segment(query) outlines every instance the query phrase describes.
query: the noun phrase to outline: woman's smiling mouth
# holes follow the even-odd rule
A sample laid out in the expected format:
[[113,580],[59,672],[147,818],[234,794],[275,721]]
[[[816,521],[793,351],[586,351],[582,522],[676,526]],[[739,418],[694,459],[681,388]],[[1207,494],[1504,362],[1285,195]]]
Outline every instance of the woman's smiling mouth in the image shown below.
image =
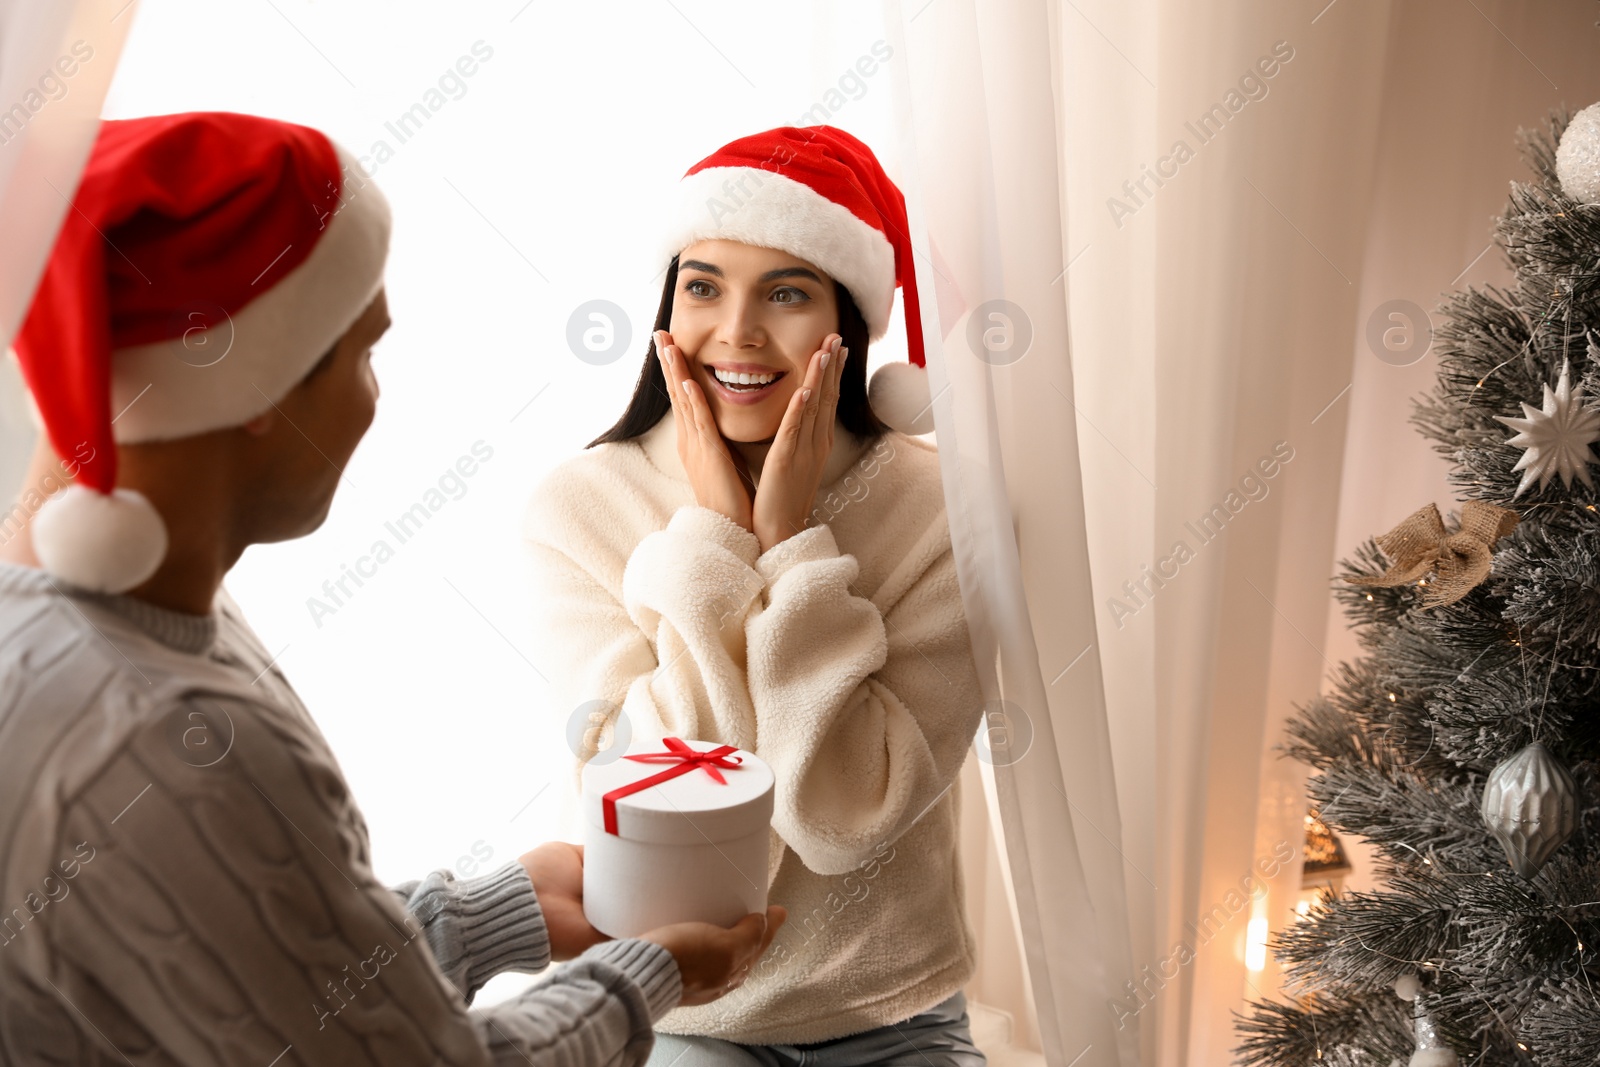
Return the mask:
[[729,402],[746,404],[757,402],[769,395],[777,383],[787,375],[786,371],[763,368],[753,364],[714,364],[706,366],[718,395]]

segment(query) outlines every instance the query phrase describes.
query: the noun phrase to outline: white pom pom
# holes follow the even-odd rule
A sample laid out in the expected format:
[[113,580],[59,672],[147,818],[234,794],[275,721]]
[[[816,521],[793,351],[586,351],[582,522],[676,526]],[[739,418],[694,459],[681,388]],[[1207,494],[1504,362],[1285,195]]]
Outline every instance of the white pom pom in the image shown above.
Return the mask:
[[142,494],[121,488],[108,495],[74,484],[40,508],[31,524],[34,549],[46,571],[70,584],[93,592],[120,593],[139,585],[153,575],[165,556],[168,538],[161,516]]
[[1399,998],[1405,1001],[1413,1001],[1420,991],[1420,977],[1414,972],[1410,972],[1399,977],[1394,984],[1394,991]]
[[1453,1050],[1447,1047],[1435,1047],[1426,1049],[1420,1049],[1413,1053],[1409,1061],[1408,1067],[1459,1067],[1459,1058]]
[[909,362],[897,361],[883,365],[872,375],[868,390],[869,403],[876,416],[896,430],[913,436],[933,432],[934,422],[927,373],[925,369]]
[[1587,107],[1574,116],[1562,135],[1555,156],[1556,172],[1563,190],[1569,197],[1584,203],[1600,203],[1600,102]]

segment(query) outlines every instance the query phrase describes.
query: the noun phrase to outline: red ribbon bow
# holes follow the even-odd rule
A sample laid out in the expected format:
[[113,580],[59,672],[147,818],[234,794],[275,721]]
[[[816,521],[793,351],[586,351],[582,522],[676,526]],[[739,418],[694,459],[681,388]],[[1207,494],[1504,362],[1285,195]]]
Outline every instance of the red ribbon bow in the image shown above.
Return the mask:
[[677,737],[668,736],[662,740],[670,751],[626,756],[626,759],[639,762],[673,762],[673,766],[648,777],[614,789],[604,794],[602,799],[604,826],[607,833],[618,835],[616,808],[617,800],[679,776],[690,773],[697,768],[702,768],[719,784],[728,784],[718,768],[737,769],[743,758],[730,755],[738,751],[735,746],[725,745],[706,752],[697,751]]

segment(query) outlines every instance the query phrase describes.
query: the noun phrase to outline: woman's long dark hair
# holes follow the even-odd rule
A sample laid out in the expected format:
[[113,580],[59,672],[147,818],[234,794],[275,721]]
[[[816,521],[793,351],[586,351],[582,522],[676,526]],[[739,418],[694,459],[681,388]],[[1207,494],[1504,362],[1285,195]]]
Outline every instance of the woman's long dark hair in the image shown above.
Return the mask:
[[[890,429],[872,411],[868,402],[866,369],[869,340],[868,329],[857,305],[843,285],[835,280],[834,284],[839,312],[838,332],[850,354],[842,375],[837,411],[838,420],[852,433],[865,438],[874,438]],[[654,340],[655,330],[669,330],[678,271],[678,259],[675,255],[668,267],[662,295],[641,373],[626,411],[615,424],[585,447],[637,438],[653,428],[671,407]]]

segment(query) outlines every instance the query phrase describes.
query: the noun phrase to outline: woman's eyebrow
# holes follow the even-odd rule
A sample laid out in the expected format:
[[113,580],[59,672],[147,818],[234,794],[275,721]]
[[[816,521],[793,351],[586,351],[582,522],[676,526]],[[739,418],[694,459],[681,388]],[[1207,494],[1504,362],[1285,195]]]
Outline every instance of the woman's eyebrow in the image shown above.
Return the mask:
[[[801,267],[790,267],[771,270],[761,275],[758,281],[764,283],[784,278],[806,278],[821,284],[822,280],[814,271]],[[703,272],[720,278],[725,274],[720,267],[699,260],[685,260],[680,263],[679,269]]]
[[823,281],[816,273],[808,269],[799,267],[776,269],[765,273],[759,278],[762,283],[783,278],[800,277],[810,279],[819,283]]

